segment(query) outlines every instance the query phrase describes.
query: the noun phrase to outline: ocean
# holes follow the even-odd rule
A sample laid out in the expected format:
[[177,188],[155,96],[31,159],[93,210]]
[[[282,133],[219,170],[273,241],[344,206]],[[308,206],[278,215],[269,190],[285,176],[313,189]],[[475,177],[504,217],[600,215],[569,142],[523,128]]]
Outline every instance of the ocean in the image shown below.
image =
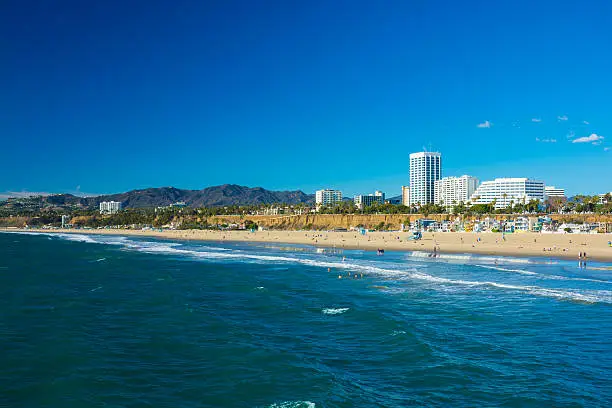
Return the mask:
[[423,253],[344,251],[295,245],[173,241],[116,236],[0,233],[0,407],[305,407],[604,407],[612,405],[612,272],[594,263],[580,270],[576,262],[538,258],[527,259],[445,254],[435,260]]

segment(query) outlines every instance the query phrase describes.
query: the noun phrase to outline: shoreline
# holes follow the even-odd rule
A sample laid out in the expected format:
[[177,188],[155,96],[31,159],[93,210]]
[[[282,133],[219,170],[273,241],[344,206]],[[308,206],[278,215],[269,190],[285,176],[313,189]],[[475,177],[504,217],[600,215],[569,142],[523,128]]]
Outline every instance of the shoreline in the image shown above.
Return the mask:
[[612,247],[608,247],[608,241],[612,241],[612,234],[544,234],[527,232],[504,235],[506,239],[502,240],[501,234],[491,233],[466,233],[462,232],[424,233],[422,241],[409,241],[410,232],[370,232],[365,235],[360,235],[356,232],[296,231],[259,231],[253,232],[241,231],[189,230],[164,230],[92,229],[34,229],[0,228],[2,232],[64,233],[90,235],[116,235],[160,238],[164,239],[227,242],[247,242],[297,244],[341,249],[376,250],[431,253],[435,250],[442,254],[471,254],[513,257],[533,257],[551,259],[578,260],[579,252],[586,252],[588,261],[612,263]]

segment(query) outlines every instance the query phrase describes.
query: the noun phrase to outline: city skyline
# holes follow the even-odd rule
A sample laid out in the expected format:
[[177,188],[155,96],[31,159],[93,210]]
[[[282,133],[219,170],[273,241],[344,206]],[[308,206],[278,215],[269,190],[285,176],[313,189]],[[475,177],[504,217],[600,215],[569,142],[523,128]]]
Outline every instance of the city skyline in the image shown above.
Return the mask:
[[349,197],[379,189],[395,197],[409,181],[408,153],[423,150],[439,151],[445,156],[442,177],[470,174],[482,180],[509,177],[526,177],[564,188],[567,195],[603,193],[612,190],[604,175],[612,173],[612,129],[607,104],[612,85],[608,78],[612,62],[608,52],[612,9],[606,1],[557,3],[520,1],[509,5],[389,2],[385,7],[365,2],[260,3],[236,2],[213,3],[184,1],[123,4],[111,1],[90,8],[72,0],[54,6],[8,1],[0,15],[0,34],[13,40],[2,45],[3,63],[0,67],[0,133],[3,141],[0,192],[38,191],[51,193],[104,194],[160,186],[195,189],[228,183],[277,190],[300,190],[310,193],[326,186],[341,190]]

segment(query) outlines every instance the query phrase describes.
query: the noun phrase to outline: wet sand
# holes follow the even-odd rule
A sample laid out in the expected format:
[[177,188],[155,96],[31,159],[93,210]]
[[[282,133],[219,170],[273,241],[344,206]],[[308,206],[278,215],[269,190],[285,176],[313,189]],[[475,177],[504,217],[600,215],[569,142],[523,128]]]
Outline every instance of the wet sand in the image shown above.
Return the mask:
[[[612,262],[612,247],[608,247],[608,241],[612,241],[612,234],[545,234],[524,232],[505,235],[505,240],[500,233],[467,233],[459,232],[437,233],[423,233],[423,239],[416,241],[409,240],[410,232],[368,232],[365,236],[354,232],[296,231],[258,231],[254,232],[242,231],[176,230],[151,231],[115,229],[93,230],[73,229],[39,230],[32,229],[28,231],[45,232],[114,235],[125,235],[147,237],[225,242],[268,242],[309,245],[350,249],[376,250],[380,248],[386,251],[421,251],[429,253],[434,252],[434,247],[441,253],[470,253],[502,256],[564,258],[578,260],[579,252],[586,252],[588,259],[603,262]],[[13,229],[2,229],[6,231],[24,231]]]

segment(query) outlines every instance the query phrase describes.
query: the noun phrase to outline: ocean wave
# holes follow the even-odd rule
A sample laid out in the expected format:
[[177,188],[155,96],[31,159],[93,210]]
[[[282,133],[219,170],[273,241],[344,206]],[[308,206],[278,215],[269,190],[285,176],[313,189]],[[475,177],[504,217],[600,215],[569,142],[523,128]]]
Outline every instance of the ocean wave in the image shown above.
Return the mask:
[[323,314],[331,315],[335,315],[344,313],[350,309],[348,308],[325,308],[321,310]]
[[517,273],[525,275],[539,275],[538,273],[534,272],[516,269],[505,268],[501,267],[474,264],[473,266],[477,267],[482,268],[500,271]]
[[90,236],[81,234],[53,234],[55,235],[62,239],[63,239],[76,242],[93,243],[100,243],[91,238]]
[[569,277],[558,275],[545,274],[522,270],[491,266],[474,264],[473,266],[488,269],[506,272],[519,273],[519,274],[535,276],[540,277],[546,279],[556,280],[575,281],[582,281],[612,284],[612,281],[591,278],[587,278]]
[[270,404],[267,408],[314,408],[316,407],[315,403],[308,401],[287,401],[283,402]]
[[9,233],[19,234],[34,235],[39,235],[46,236],[50,238],[55,237],[71,241],[77,242],[96,243],[101,243],[96,241],[90,236],[82,234],[45,232],[16,231],[6,232]]
[[[185,256],[198,259],[215,260],[235,260],[274,263],[295,263],[315,267],[345,270],[376,275],[397,280],[418,280],[446,285],[456,285],[472,287],[489,287],[507,290],[520,291],[534,295],[566,300],[570,300],[588,303],[612,303],[612,296],[607,291],[595,290],[579,292],[574,289],[567,289],[545,288],[537,286],[529,286],[513,285],[489,281],[479,281],[459,280],[440,277],[420,272],[415,268],[407,268],[403,265],[398,265],[399,269],[383,268],[369,264],[360,264],[348,262],[317,260],[316,259],[254,254],[246,252],[238,252],[228,251],[222,252],[200,251],[189,249],[179,248],[180,243],[128,240],[114,241],[129,249],[147,253]],[[74,240],[84,237],[94,242],[91,238],[76,234],[57,234],[63,238]],[[565,279],[587,279],[585,278],[571,278],[559,277]],[[503,258],[504,263],[507,258]]]
[[459,254],[441,253],[437,253],[435,258],[431,257],[431,252],[421,251],[413,251],[407,254],[407,257],[412,258],[426,258],[447,260],[454,261],[470,261],[489,262],[493,263],[498,262],[510,263],[527,264],[532,263],[532,261],[524,258],[504,257],[494,257],[475,254]]
[[525,292],[534,295],[559,299],[564,300],[575,301],[587,303],[603,303],[612,304],[612,292],[603,290],[592,290],[584,292],[575,292],[573,289],[567,290],[534,286],[512,285],[489,281],[478,281],[456,280],[419,273],[413,273],[412,276],[419,279],[436,283],[440,283],[473,287],[492,287],[502,289]]

